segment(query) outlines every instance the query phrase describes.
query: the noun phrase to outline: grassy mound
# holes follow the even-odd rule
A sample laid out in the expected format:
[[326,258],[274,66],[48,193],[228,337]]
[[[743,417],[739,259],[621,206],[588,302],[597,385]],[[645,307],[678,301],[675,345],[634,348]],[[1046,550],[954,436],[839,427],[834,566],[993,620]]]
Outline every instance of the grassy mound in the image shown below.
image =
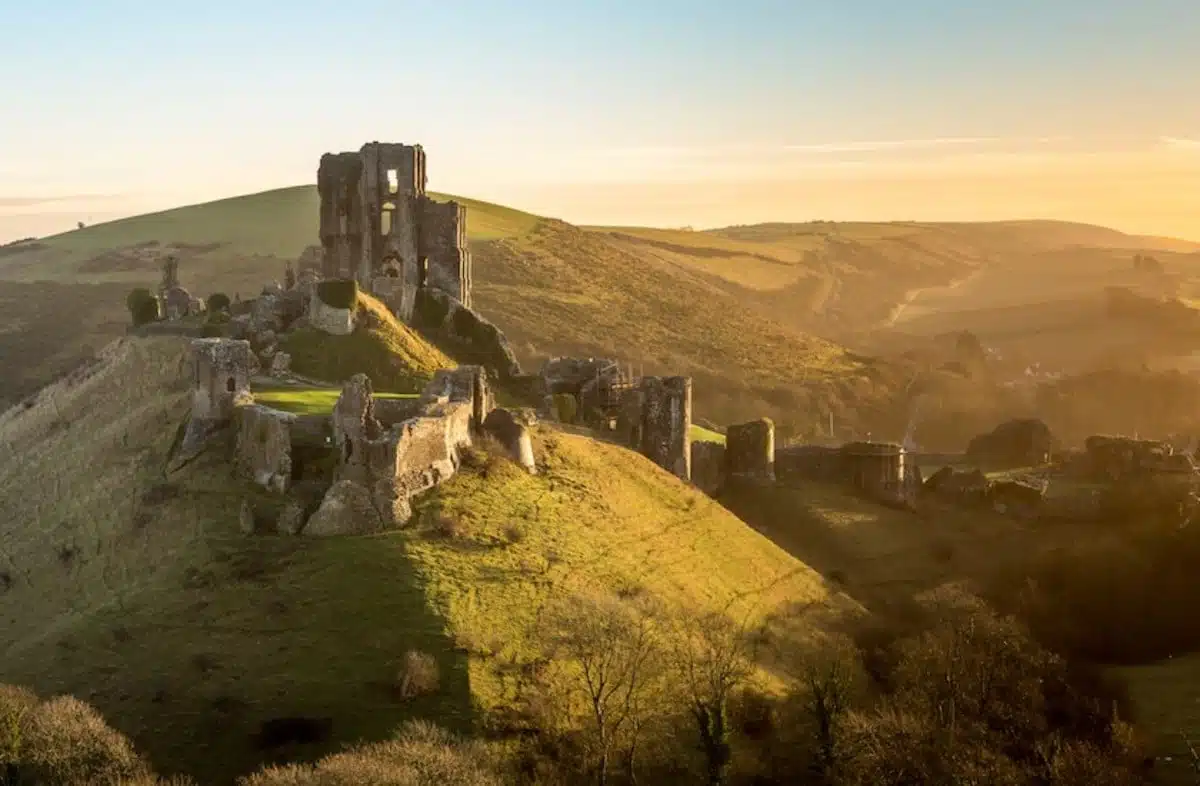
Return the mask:
[[[491,648],[499,641],[515,656],[534,649],[524,626],[546,598],[581,587],[641,588],[674,603],[712,610],[741,595],[759,602],[764,610],[778,603],[824,596],[820,577],[693,489],[624,449],[580,437],[540,432],[535,442],[546,472],[529,477],[503,458],[474,464],[423,502],[423,520],[455,521],[454,538],[426,527],[374,536],[322,539],[243,536],[237,525],[240,502],[257,491],[232,478],[220,445],[166,478],[162,470],[189,403],[186,341],[175,337],[127,338],[108,351],[92,377],[47,390],[38,404],[0,418],[0,542],[0,569],[6,577],[0,596],[0,657],[5,679],[47,694],[70,693],[92,704],[163,772],[188,771],[205,783],[221,783],[270,761],[248,742],[262,721],[281,716],[332,717],[332,739],[299,754],[314,759],[358,739],[379,740],[405,720],[427,718],[461,730],[508,695]],[[409,653],[425,653],[437,666],[437,691],[403,699],[397,691]]]
[[539,429],[534,442],[541,474],[532,477],[507,460],[487,458],[482,465],[473,463],[420,503],[418,531],[425,533],[411,542],[408,550],[424,579],[430,602],[447,621],[456,643],[474,654],[469,667],[472,691],[484,707],[496,707],[511,699],[505,666],[533,655],[535,644],[526,634],[549,599],[599,587],[635,594],[643,592],[698,612],[719,611],[736,599],[764,614],[785,604],[826,598],[822,578],[690,485],[667,474],[640,455],[611,444],[553,430]]
[[332,382],[341,382],[356,373],[366,373],[378,389],[399,393],[415,393],[420,391],[438,369],[453,367],[456,363],[406,325],[398,321],[382,303],[369,295],[359,292],[355,306],[358,325],[352,334],[344,336],[335,336],[310,328],[302,328],[286,335],[283,342],[284,350],[292,356],[291,367],[298,374]]

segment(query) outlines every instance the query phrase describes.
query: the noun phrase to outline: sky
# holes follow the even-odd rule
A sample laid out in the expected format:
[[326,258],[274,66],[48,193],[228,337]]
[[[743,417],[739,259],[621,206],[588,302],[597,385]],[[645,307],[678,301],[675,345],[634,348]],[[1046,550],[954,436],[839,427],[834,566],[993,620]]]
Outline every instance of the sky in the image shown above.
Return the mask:
[[1195,0],[952,0],[473,0],[209,1],[196,3],[73,0],[39,3],[0,2],[0,243],[133,214],[313,181],[322,152],[354,150],[369,140],[421,143],[427,151],[430,190],[492,201],[578,223],[706,227],[766,221],[1067,219],[1107,225],[1130,232],[1200,239],[1200,3]]

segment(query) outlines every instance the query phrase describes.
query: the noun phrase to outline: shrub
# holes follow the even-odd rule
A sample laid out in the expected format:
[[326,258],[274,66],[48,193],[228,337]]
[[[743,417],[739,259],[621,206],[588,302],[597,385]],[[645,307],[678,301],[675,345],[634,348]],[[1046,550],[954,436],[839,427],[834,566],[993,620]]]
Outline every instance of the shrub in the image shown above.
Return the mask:
[[553,394],[553,401],[554,410],[557,420],[562,423],[570,424],[575,422],[578,411],[578,402],[574,395],[567,394]]
[[136,782],[146,784],[155,782],[147,765],[124,736],[110,727],[92,707],[72,697],[64,696],[41,703],[31,692],[9,686],[0,686],[0,765],[5,765],[16,783],[35,783],[50,786],[65,786],[82,783]]
[[441,786],[500,786],[501,780],[496,774],[497,768],[483,744],[459,739],[439,727],[424,722],[412,721],[405,725],[393,739],[385,742],[363,745],[321,760],[315,765],[293,765],[269,768],[239,781],[239,786],[376,786],[425,786],[432,783]]
[[458,519],[445,515],[441,515],[436,518],[433,527],[433,533],[437,536],[449,539],[457,539],[465,536],[467,531],[465,525]]
[[126,305],[131,315],[132,322],[135,327],[155,321],[159,318],[159,310],[158,301],[147,288],[134,288],[127,297]]
[[208,311],[213,313],[220,312],[227,312],[231,304],[230,298],[225,293],[217,292],[210,295],[206,300],[206,304]]
[[357,302],[358,294],[357,282],[350,279],[338,280],[322,281],[317,284],[316,289],[317,295],[323,303],[333,308],[346,309],[353,308]]
[[436,659],[430,654],[415,650],[409,650],[405,655],[401,666],[396,688],[400,699],[407,700],[437,691],[440,684],[440,671]]
[[518,524],[514,523],[509,523],[505,525],[503,532],[505,540],[510,544],[516,544],[525,540],[526,536],[526,532],[524,528]]

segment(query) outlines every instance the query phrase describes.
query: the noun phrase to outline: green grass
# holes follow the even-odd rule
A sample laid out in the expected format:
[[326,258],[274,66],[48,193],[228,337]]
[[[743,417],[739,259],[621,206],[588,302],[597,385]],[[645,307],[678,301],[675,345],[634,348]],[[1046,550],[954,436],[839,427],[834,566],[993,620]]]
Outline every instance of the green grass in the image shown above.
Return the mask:
[[[584,587],[642,589],[684,609],[715,609],[740,596],[744,607],[766,612],[779,604],[825,597],[820,577],[694,489],[622,447],[539,429],[534,437],[542,474],[530,477],[504,458],[471,466],[422,502],[423,515],[451,517],[463,526],[462,538],[439,538],[425,527],[373,536],[321,539],[241,536],[236,527],[242,499],[266,500],[265,493],[232,478],[220,444],[171,477],[155,497],[143,493],[163,482],[162,468],[189,401],[185,338],[127,338],[89,380],[48,390],[45,401],[0,421],[0,570],[11,574],[14,586],[0,597],[0,655],[5,681],[26,684],[43,694],[72,693],[93,704],[164,771],[186,771],[219,785],[266,761],[249,746],[249,736],[264,719],[288,715],[332,716],[335,739],[312,757],[359,738],[382,739],[404,718],[427,717],[461,728],[511,696],[509,657],[524,658],[538,648],[526,626],[543,602]],[[385,690],[407,649],[427,651],[439,660],[443,687],[437,694],[401,704]]]
[[707,441],[725,444],[726,440],[725,435],[694,424],[690,428],[690,437],[692,441]]
[[[255,389],[254,396],[256,401],[280,410],[297,414],[327,414],[331,412],[342,391],[338,388],[287,388],[283,389]],[[380,398],[416,399],[419,395],[414,393],[389,393],[376,391],[374,395]]]
[[358,373],[366,373],[377,389],[402,393],[419,393],[438,369],[455,367],[456,363],[415,331],[397,320],[383,304],[365,293],[359,293],[356,310],[358,324],[353,333],[343,336],[332,335],[312,328],[301,328],[284,335],[282,346],[291,356],[291,369],[297,373],[315,379],[339,383]]
[[827,596],[821,577],[701,493],[664,472],[643,457],[621,447],[548,429],[538,429],[534,437],[540,475],[529,475],[507,460],[465,469],[422,502],[420,514],[426,525],[441,518],[458,522],[464,534],[456,538],[418,537],[410,542],[409,551],[425,582],[432,605],[447,622],[451,637],[471,651],[470,680],[473,695],[484,708],[499,708],[512,699],[511,665],[535,656],[538,644],[528,631],[547,602],[571,592],[600,588],[645,593],[690,612],[721,610],[737,598],[736,612],[764,614],[788,604],[822,600]]
[[[585,229],[493,204],[455,197],[466,206],[474,270],[474,305],[505,332],[523,363],[535,365],[550,355],[607,355],[661,374],[685,373],[694,376],[696,414],[722,424],[772,416],[783,433],[810,433],[827,422],[830,412],[839,424],[880,434],[901,431],[909,415],[894,404],[912,376],[894,366],[846,353],[842,341],[870,350],[872,325],[882,324],[910,291],[940,286],[986,266],[1002,270],[1006,288],[1031,302],[1045,296],[1044,274],[1070,289],[1099,259],[1108,268],[1140,240],[1099,228],[1052,222],[1015,222],[1006,224],[846,223],[763,224],[700,232],[625,227]],[[45,239],[45,249],[0,257],[0,282],[44,280],[74,285],[152,286],[157,279],[160,255],[177,253],[183,284],[201,297],[216,291],[254,297],[266,280],[282,278],[284,261],[316,241],[318,201],[313,185],[285,188],[101,224]],[[89,289],[71,294],[72,301],[92,298],[83,318],[61,330],[72,332],[54,344],[65,361],[80,354],[87,342],[112,336],[127,316],[107,291]],[[1028,260],[1044,253],[1071,256],[1063,271],[1028,274]],[[56,364],[40,362],[44,352],[19,364],[31,370],[20,387],[46,380]],[[310,336],[296,348],[301,357],[328,356],[326,339]],[[1089,346],[1083,331],[1075,331],[1058,342],[1068,354]],[[940,330],[966,319],[950,315],[955,303],[942,297]],[[44,292],[36,304],[38,312],[53,312],[57,304]],[[133,247],[151,241],[161,245],[135,253]],[[1066,247],[1107,244],[1097,249]]]
[[[277,189],[168,210],[95,225],[41,239],[54,248],[79,254],[125,247],[153,240],[163,243],[209,244],[222,243],[224,253],[294,258],[307,246],[317,243],[319,199],[315,185],[303,185]],[[486,240],[519,235],[530,230],[540,220],[537,216],[507,207],[451,195],[431,193],[431,197],[440,201],[456,200],[468,209],[468,236],[472,239]]]

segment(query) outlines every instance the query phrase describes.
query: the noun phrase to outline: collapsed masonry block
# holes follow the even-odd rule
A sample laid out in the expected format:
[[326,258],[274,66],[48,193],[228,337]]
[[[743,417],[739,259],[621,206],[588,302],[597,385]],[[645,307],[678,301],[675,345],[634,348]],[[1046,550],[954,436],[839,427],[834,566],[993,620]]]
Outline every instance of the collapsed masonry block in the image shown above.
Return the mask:
[[245,404],[237,408],[236,419],[238,425],[235,446],[235,467],[242,476],[268,489],[282,493],[290,487],[292,475],[292,425],[297,419],[296,415],[256,404]]
[[328,305],[320,296],[318,288],[314,287],[309,299],[308,320],[313,328],[334,335],[348,335],[354,331],[356,324],[354,307],[345,308]]
[[726,458],[728,475],[732,478],[758,481],[771,482],[775,480],[774,458],[775,454],[775,428],[771,419],[763,418],[755,421],[729,426],[726,435]]
[[488,416],[484,425],[486,431],[496,439],[505,449],[513,460],[531,473],[537,471],[530,429],[509,410],[500,408],[492,411]]
[[495,408],[495,396],[489,384],[486,371],[482,366],[465,365],[450,369],[443,369],[436,371],[434,377],[424,390],[420,398],[420,405],[423,411],[432,412],[446,402],[467,403],[471,405],[471,427],[477,429],[482,428],[485,420],[490,412]]

